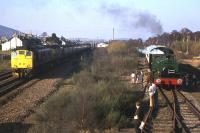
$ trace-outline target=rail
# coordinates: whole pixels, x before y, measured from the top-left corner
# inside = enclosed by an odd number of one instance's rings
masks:
[[[16,81],[17,80],[19,79],[15,77],[11,77],[9,78],[8,78],[0,82],[0,88],[1,88],[11,83]]]
[[[197,115],[200,120],[200,111],[196,108],[198,107],[195,107],[193,103],[185,96],[184,95],[184,94],[177,90],[176,91],[179,95],[180,93],[181,98],[182,96],[183,98],[187,103],[196,115],[196,117]]]
[[[12,73],[12,71],[4,71],[6,72],[1,72],[0,75],[0,77],[7,75]]]
[[[183,132],[188,133],[189,133],[189,131],[185,124],[184,124],[179,116],[175,113],[174,116],[177,122],[177,124],[181,125],[181,126],[183,130]],[[172,115],[174,111],[170,101],[169,100],[162,90],[161,88],[158,88],[159,91],[165,100],[168,106],[168,107],[172,113]]]
[[[27,80],[23,79],[19,79],[21,80],[16,80],[11,83],[4,86],[0,88],[0,96],[4,96],[2,95],[6,94],[17,87],[25,83]]]
[[[2,96],[10,91],[15,88],[19,86],[25,82],[27,80],[23,79],[20,79],[16,77],[14,77],[12,76],[12,72],[10,71],[6,71],[2,73],[0,73],[0,96]]]
[[[13,76],[12,75],[11,73],[9,74],[8,72],[8,74],[1,76],[0,77],[0,81],[7,79]]]
[[[176,110],[177,104],[177,99],[174,89],[173,90],[172,88],[171,93],[173,97],[173,131],[175,132],[178,126],[177,123],[176,117],[177,113],[176,115],[177,109]]]
[[[146,116],[143,121],[143,125],[144,124],[142,129],[141,132],[143,133],[149,119],[149,117],[150,119],[152,114],[153,108],[150,107]]]

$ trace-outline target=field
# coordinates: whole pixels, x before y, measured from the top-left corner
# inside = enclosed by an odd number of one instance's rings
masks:
[[[84,58],[80,64],[81,68],[79,72],[75,73],[69,78],[65,80],[58,84],[59,90],[55,95],[51,97],[43,104],[40,107],[35,114],[30,117],[25,121],[36,124],[28,130],[30,133],[37,132],[68,132],[72,133],[83,132],[102,132],[107,130],[111,130],[129,127],[132,126],[130,119],[132,117],[135,107],[135,101],[137,97],[141,90],[141,85],[131,85],[126,81],[121,80],[121,76],[126,76],[136,69],[137,65],[137,55],[134,47],[126,45],[122,42],[116,42],[111,46],[106,49],[99,49],[94,51],[92,55]]]
[[[7,70],[10,68],[10,59],[7,58],[9,57],[4,57],[7,56],[11,55],[10,54],[10,51],[0,51],[0,72]],[[1,55],[6,55],[4,56]]]
[[[200,59],[182,59],[181,58],[180,63],[185,64],[189,64],[194,67],[196,68],[200,68]]]
[[[10,68],[10,60],[0,60],[0,72],[7,70]]]
[[[10,51],[1,51],[0,49],[0,54],[10,55]]]

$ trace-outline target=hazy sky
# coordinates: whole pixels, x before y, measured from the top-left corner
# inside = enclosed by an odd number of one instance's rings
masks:
[[[58,35],[62,35],[68,38],[74,38],[78,37],[87,38],[101,38],[112,39],[112,29],[115,28],[115,38],[146,38],[151,35],[159,34],[163,32],[169,32],[174,29],[179,30],[185,26],[194,31],[200,30],[200,1],[198,0],[128,0],[1,0],[0,5],[0,25],[2,25],[17,29],[23,32],[31,32],[35,34],[41,34],[44,30],[50,34],[53,32],[57,33]]]

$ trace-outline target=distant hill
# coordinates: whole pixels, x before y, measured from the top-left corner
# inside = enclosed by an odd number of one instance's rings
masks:
[[[10,39],[15,32],[18,34],[22,33],[21,32],[17,30],[4,26],[0,25],[0,37],[5,36],[9,39],[9,37]]]

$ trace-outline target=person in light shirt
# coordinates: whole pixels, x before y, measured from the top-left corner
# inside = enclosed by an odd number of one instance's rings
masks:
[[[136,74],[133,72],[131,75],[131,83],[135,83],[136,81]]]
[[[142,84],[143,83],[144,77],[143,71],[140,72],[141,77],[140,75],[141,79]]]
[[[154,100],[153,96],[154,94],[154,90],[152,89],[154,89],[152,85],[151,85],[148,90],[149,92],[149,96],[150,100],[149,101],[150,103],[149,104],[150,108],[153,108],[154,104]]]

